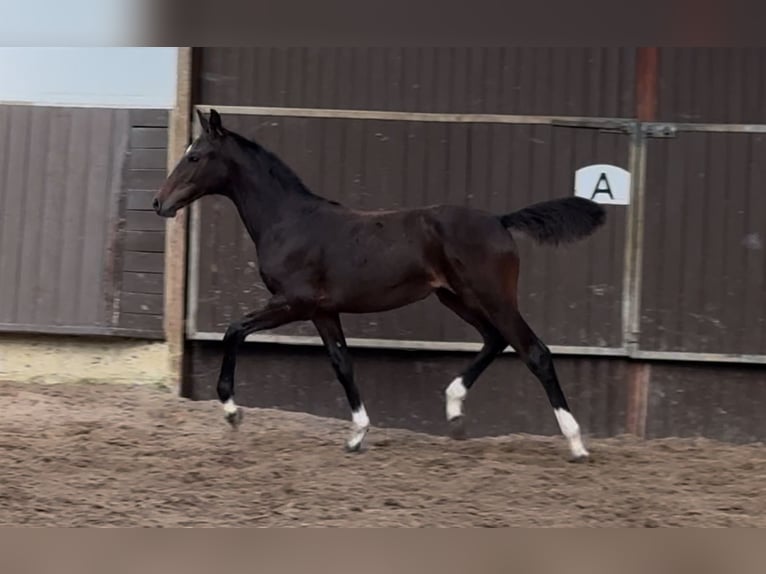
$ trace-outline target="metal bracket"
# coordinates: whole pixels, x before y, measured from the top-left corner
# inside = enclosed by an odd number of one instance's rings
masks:
[[[620,120],[594,118],[586,123],[578,120],[569,121],[565,119],[557,119],[551,122],[551,125],[555,127],[566,127],[597,130],[604,133],[618,133],[630,135],[634,134],[637,130],[637,122],[630,120]]]
[[[643,124],[642,127],[643,132],[647,137],[654,138],[675,138],[678,130],[676,126],[672,124],[667,124],[651,123],[649,124]]]

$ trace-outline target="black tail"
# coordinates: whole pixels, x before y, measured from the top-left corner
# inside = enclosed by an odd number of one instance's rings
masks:
[[[578,196],[565,198],[538,203],[507,215],[499,216],[501,223],[507,228],[519,231],[529,236],[539,243],[556,245],[560,243],[574,242],[591,234],[606,221],[606,213],[602,206],[590,200]]]

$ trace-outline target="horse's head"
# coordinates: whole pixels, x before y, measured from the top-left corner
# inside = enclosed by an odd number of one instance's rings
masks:
[[[224,193],[228,186],[229,173],[228,164],[224,156],[224,144],[228,134],[223,128],[220,116],[215,110],[211,110],[209,118],[205,117],[201,112],[197,111],[203,132],[187,149],[184,155],[169,175],[153,200],[153,207],[157,214],[163,217],[173,217],[178,210],[207,195]]]

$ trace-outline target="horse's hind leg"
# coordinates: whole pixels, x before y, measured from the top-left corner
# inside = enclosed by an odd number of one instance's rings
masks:
[[[463,414],[463,403],[468,391],[486,369],[502,351],[506,348],[508,344],[503,336],[482,313],[468,306],[460,297],[445,289],[441,289],[436,292],[440,301],[464,320],[478,330],[484,341],[484,345],[478,354],[463,372],[449,384],[445,391],[446,399],[446,416],[451,428],[451,433],[454,438],[462,438],[465,434]]]
[[[352,421],[353,427],[352,434],[346,444],[347,451],[355,452],[360,450],[370,422],[354,380],[352,360],[346,344],[339,317],[335,315],[327,315],[313,318],[313,321],[323,341],[330,358],[334,370],[339,381],[343,387],[352,412]]]
[[[530,370],[542,383],[562,433],[567,440],[572,456],[572,460],[577,462],[586,460],[589,454],[583,444],[579,426],[571,412],[564,394],[559,383],[550,351],[544,343],[539,339],[525,321],[514,305],[499,312],[493,321],[497,327],[504,335]]]

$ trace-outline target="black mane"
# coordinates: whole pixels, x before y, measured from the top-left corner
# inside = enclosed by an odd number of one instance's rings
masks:
[[[296,193],[321,200],[335,205],[339,203],[322,197],[312,192],[304,183],[297,174],[276,155],[256,142],[245,137],[233,131],[227,130],[227,135],[233,139],[239,146],[247,152],[249,157],[253,159],[258,168],[260,174],[277,183],[284,191]]]

